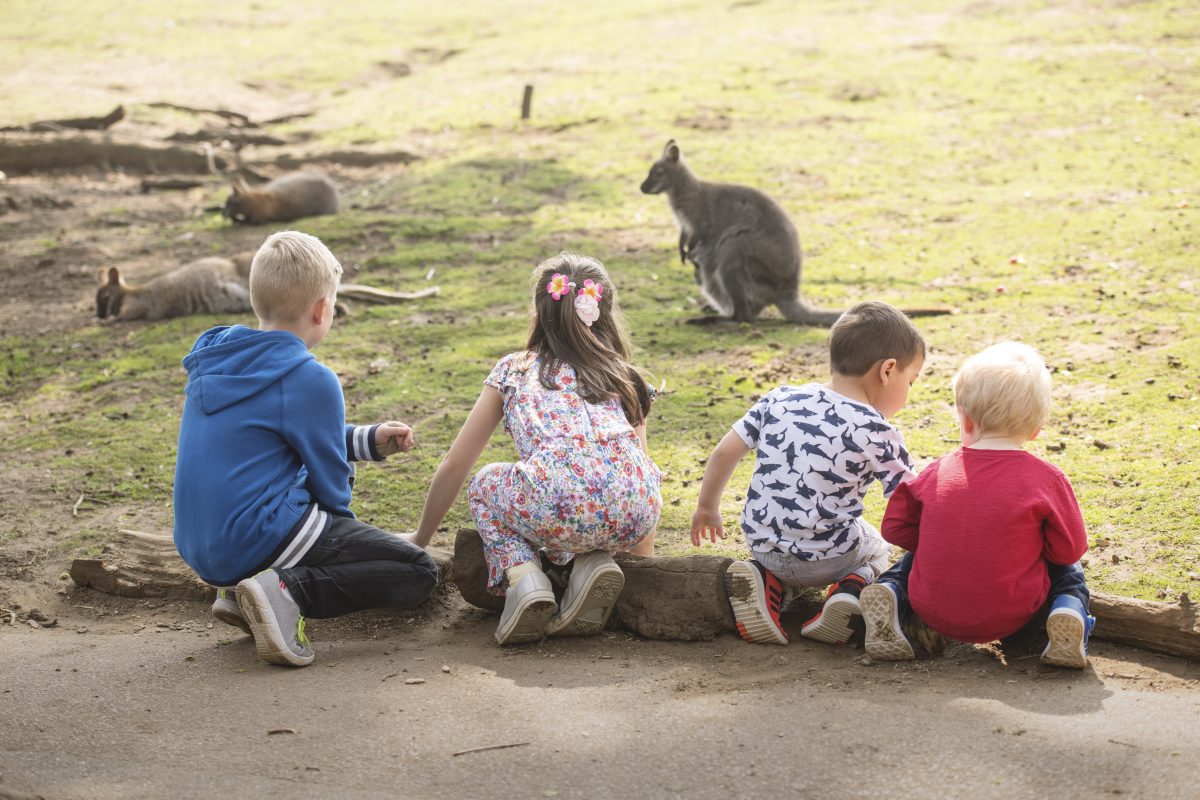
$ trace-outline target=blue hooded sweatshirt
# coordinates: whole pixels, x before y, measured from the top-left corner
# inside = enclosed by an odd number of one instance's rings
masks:
[[[345,426],[345,407],[337,375],[316,360],[299,337],[285,331],[260,331],[241,326],[221,326],[203,333],[182,362],[189,376],[179,438],[174,491],[175,524],[174,539],[180,555],[204,581],[220,586],[230,585],[263,567],[292,568],[333,521],[330,515],[350,516],[352,460],[381,458],[374,442],[375,426]]]

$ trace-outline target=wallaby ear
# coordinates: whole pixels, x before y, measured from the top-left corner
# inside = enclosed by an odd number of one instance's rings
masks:
[[[107,284],[112,285],[119,285],[121,282],[121,278],[119,270],[115,267],[107,269]]]
[[[675,141],[672,139],[665,145],[663,153],[663,158],[673,162],[678,161],[680,156],[680,151]]]

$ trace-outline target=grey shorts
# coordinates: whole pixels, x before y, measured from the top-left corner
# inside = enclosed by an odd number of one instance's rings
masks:
[[[868,581],[873,580],[889,566],[892,547],[884,541],[876,528],[860,520],[862,534],[856,547],[846,554],[829,558],[810,560],[803,560],[792,555],[776,551],[752,553],[753,559],[771,572],[788,588],[822,587],[829,585],[855,571]]]

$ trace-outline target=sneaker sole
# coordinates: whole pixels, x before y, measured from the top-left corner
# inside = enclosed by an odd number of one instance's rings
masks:
[[[547,627],[556,610],[556,604],[552,592],[547,591],[529,594],[525,599],[524,605],[516,610],[505,630],[497,629],[495,636],[497,643],[501,645],[518,644],[541,641],[545,636]]]
[[[287,644],[270,608],[269,602],[262,588],[253,580],[237,587],[237,596],[239,607],[249,625],[259,657],[270,663],[291,666],[306,666],[313,661],[315,654],[304,656],[296,654]]]
[[[231,611],[231,610],[216,609],[212,611],[212,616],[217,620],[225,624],[239,629],[247,634],[252,635],[252,630],[241,613]]]
[[[596,635],[602,631],[624,586],[624,574],[617,565],[611,564],[600,568],[591,576],[590,583],[579,595],[579,600],[573,608],[562,608],[546,627],[546,635],[563,637]]]
[[[874,660],[889,661],[913,660],[915,656],[913,648],[904,636],[900,626],[896,598],[892,591],[880,585],[870,585],[863,589],[859,599],[863,618],[866,626],[865,649],[868,656]]]
[[[782,645],[788,644],[787,634],[777,627],[770,618],[768,610],[757,599],[765,596],[765,588],[761,576],[755,568],[746,562],[734,562],[727,570],[724,578],[726,591],[734,616],[736,630],[746,642]]]
[[[835,595],[826,602],[821,612],[802,626],[801,635],[816,640],[832,644],[844,644],[852,638],[854,631],[850,624],[852,617],[862,614],[859,600],[849,595]]]
[[[1084,648],[1084,623],[1074,614],[1059,613],[1049,615],[1045,626],[1050,641],[1040,657],[1041,663],[1068,668],[1084,669],[1089,665]]]

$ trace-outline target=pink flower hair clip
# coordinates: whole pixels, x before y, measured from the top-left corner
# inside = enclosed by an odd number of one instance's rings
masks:
[[[588,278],[584,283],[584,287],[579,289],[574,301],[575,311],[582,321],[589,327],[599,318],[600,312],[599,305],[603,292],[603,286]]]
[[[546,290],[555,301],[560,300],[563,295],[570,293],[570,289],[575,287],[575,283],[568,280],[567,276],[556,272],[546,286]]]

